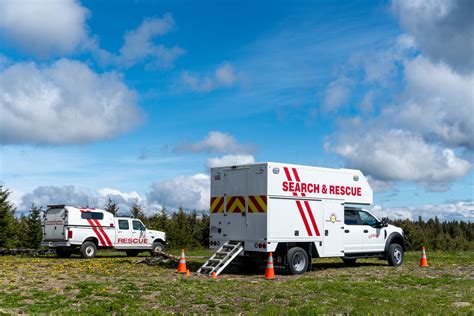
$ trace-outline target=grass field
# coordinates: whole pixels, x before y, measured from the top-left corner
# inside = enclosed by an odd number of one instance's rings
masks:
[[[276,281],[266,281],[261,274],[245,275],[230,271],[214,280],[193,274],[190,278],[176,274],[173,267],[151,266],[136,264],[137,258],[128,258],[119,253],[103,253],[93,260],[84,260],[79,258],[59,259],[52,257],[41,257],[33,258],[8,256],[0,258],[0,313],[95,313],[190,313],[305,314],[324,313],[377,314],[474,314],[474,253],[465,252],[449,253],[428,253],[429,268],[418,268],[419,253],[407,253],[404,265],[398,268],[389,267],[386,262],[372,259],[362,260],[355,267],[345,267],[338,259],[317,259],[312,271],[302,276],[289,276],[279,275]],[[188,267],[193,271],[197,270],[204,258],[188,258]],[[208,251],[188,251],[187,256],[208,256]]]

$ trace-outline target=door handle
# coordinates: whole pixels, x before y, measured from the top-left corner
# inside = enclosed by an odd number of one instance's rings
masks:
[[[344,230],[345,233],[349,233],[351,231],[347,230]]]
[[[368,233],[368,230],[364,230],[364,233]]]

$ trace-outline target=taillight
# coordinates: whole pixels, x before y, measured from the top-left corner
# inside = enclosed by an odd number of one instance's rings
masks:
[[[73,234],[72,230],[68,230],[68,239],[72,239],[73,235]]]

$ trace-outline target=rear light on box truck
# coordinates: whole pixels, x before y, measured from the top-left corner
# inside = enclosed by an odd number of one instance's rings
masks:
[[[73,234],[72,230],[68,230],[68,235],[67,233],[68,239],[72,239],[73,235]]]

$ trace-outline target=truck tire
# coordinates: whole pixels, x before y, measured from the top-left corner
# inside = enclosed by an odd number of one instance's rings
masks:
[[[307,254],[305,250],[299,247],[294,247],[290,249],[289,249],[287,254],[288,264],[288,271],[290,274],[297,275],[305,273],[308,267],[309,263],[309,259]]]
[[[126,253],[128,257],[137,257],[139,254],[139,250],[127,250]]]
[[[352,266],[355,265],[357,259],[355,258],[342,258],[343,263],[348,266]]]
[[[163,251],[164,250],[164,246],[161,242],[155,241],[152,246],[152,250],[150,251],[152,256],[156,256],[157,255],[159,251]]]
[[[90,241],[86,241],[81,245],[80,252],[82,257],[87,259],[94,258],[96,254],[97,251],[97,247],[94,243]]]
[[[72,254],[73,253],[69,250],[61,249],[56,249],[56,254],[58,258],[70,258]]]
[[[387,255],[387,260],[389,265],[392,266],[400,266],[403,262],[404,256],[403,247],[396,243],[392,243],[394,244],[390,244],[389,249]]]

